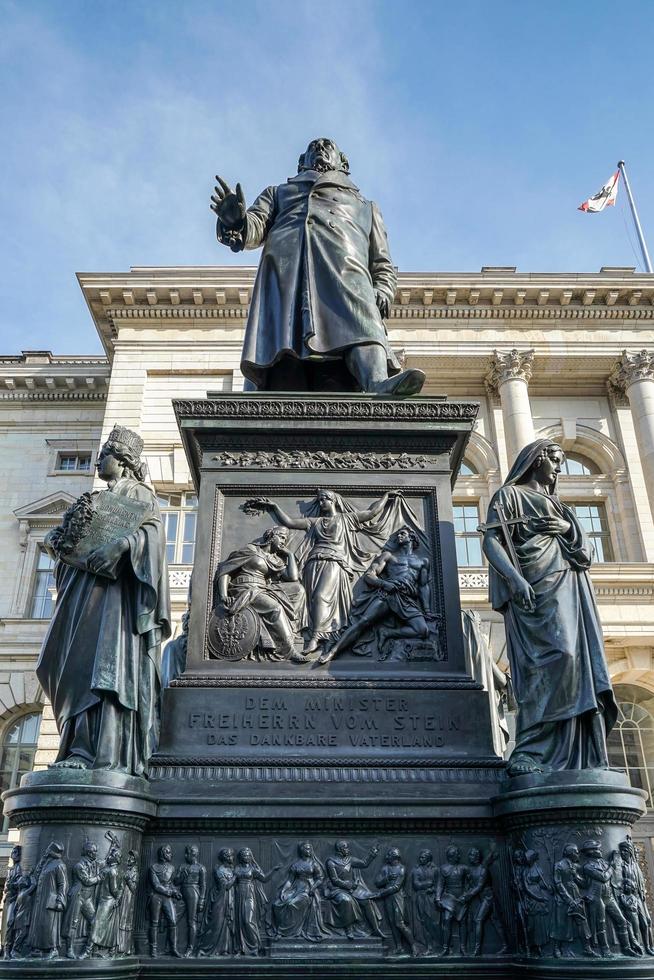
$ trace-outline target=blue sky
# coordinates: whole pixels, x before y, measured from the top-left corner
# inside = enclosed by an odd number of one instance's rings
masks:
[[[100,348],[74,276],[77,271],[126,271],[130,266],[243,264],[244,259],[217,245],[208,200],[215,172],[242,183],[249,203],[262,188],[294,174],[298,155],[314,135],[333,136],[349,156],[354,180],[383,209],[394,261],[402,271],[477,271],[483,265],[516,265],[520,271],[597,271],[603,265],[639,265],[623,190],[616,208],[594,216],[576,211],[577,205],[601,186],[624,156],[652,252],[654,248],[653,153],[654,74],[651,69],[654,4],[651,0],[547,0],[457,0],[235,0],[0,0],[0,123],[4,134],[0,191],[0,353],[46,347],[57,353],[93,353]],[[259,253],[250,252],[244,261],[255,265]]]

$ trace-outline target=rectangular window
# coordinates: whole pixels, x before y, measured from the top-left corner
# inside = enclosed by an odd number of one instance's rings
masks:
[[[196,529],[197,505],[197,496],[193,493],[159,493],[157,497],[161,512],[165,530],[167,558],[169,564],[193,564],[194,550]]]
[[[470,566],[481,566],[483,563],[481,545],[481,536],[477,529],[480,522],[479,518],[478,504],[453,505],[454,526],[457,557],[459,567]]]
[[[58,471],[75,472],[79,471],[88,472],[91,467],[91,453],[59,453],[57,460],[56,468]]]
[[[605,508],[602,503],[570,503],[566,501],[575,513],[578,520],[590,539],[595,553],[594,558],[595,562],[610,562],[614,560],[613,553]]]
[[[31,619],[50,619],[54,609],[55,598],[54,561],[44,549],[40,547],[34,576],[30,600],[29,615]]]

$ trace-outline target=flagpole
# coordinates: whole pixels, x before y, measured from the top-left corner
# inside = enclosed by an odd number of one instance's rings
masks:
[[[625,187],[629,201],[636,230],[644,262],[645,268],[648,273],[654,272],[638,215],[627,176],[625,165],[625,160],[620,160],[617,165],[624,179]]]

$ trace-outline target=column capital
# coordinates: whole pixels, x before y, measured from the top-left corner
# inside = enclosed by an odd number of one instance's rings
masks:
[[[531,377],[534,354],[533,349],[519,351],[516,347],[508,351],[501,351],[496,349],[490,357],[489,366],[484,378],[486,387],[490,392],[498,391],[502,384],[511,379],[518,378],[528,383]]]
[[[645,349],[637,351],[629,351],[625,349],[613,368],[608,380],[609,389],[618,393],[625,393],[633,382],[644,380],[654,381],[654,351]]]

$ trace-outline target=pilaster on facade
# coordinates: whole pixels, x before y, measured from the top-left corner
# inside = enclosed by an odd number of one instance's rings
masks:
[[[624,349],[609,378],[609,386],[618,392],[624,391],[630,405],[639,457],[643,472],[650,505],[652,519],[654,520],[654,350],[643,349],[632,351]]]

